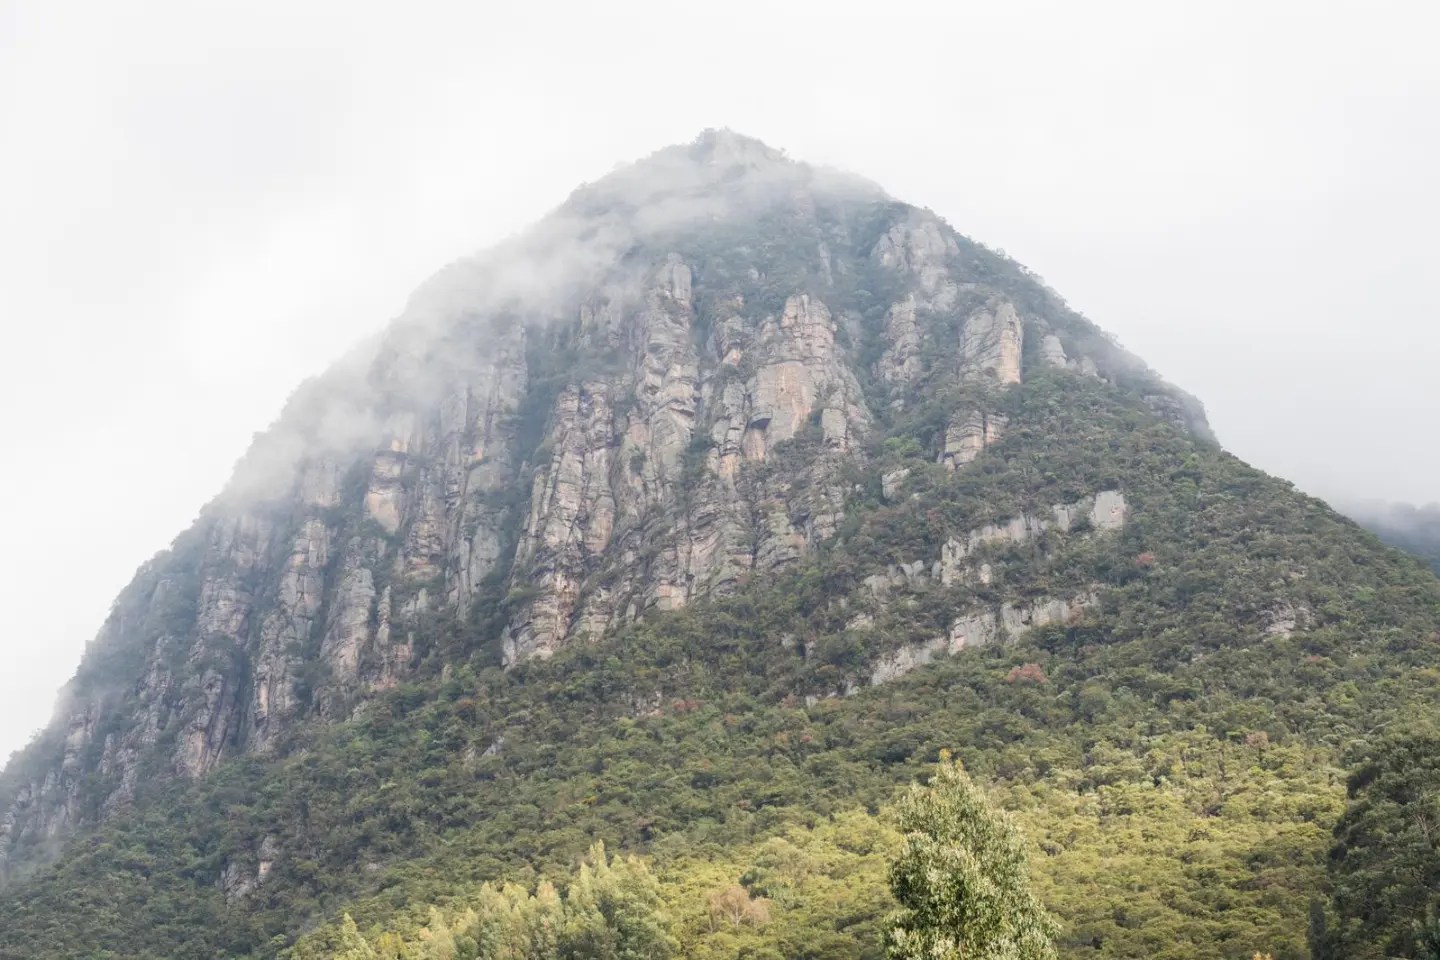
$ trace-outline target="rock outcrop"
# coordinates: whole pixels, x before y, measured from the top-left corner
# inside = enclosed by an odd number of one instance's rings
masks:
[[[941,547],[939,557],[931,562],[923,559],[890,565],[885,572],[871,575],[864,582],[872,596],[882,597],[896,589],[915,589],[927,581],[945,585],[973,582],[988,584],[992,581],[989,565],[975,559],[988,548],[1027,542],[1051,530],[1061,533],[1114,531],[1123,528],[1128,508],[1122,492],[1108,489],[1073,502],[1053,505],[1045,515],[1021,514],[1000,523],[987,524],[948,538]]]
[[[1058,337],[1052,333],[1046,333],[1039,342],[1039,356],[1042,363],[1048,366],[1063,369],[1067,367],[1068,361],[1063,345]]]
[[[970,313],[963,326],[960,345],[960,369],[962,377],[975,379],[990,378],[1002,385],[1020,382],[1024,337],[1024,326],[1013,304],[1000,298],[992,298],[990,302]]]
[[[972,462],[987,448],[1001,439],[1007,420],[1003,415],[973,409],[953,418],[947,427],[937,461],[953,470]]]
[[[881,381],[902,386],[915,382],[922,375],[924,368],[921,354],[923,341],[922,330],[916,314],[918,304],[913,293],[889,308],[884,331],[885,349],[876,364],[876,372]]]
[[[915,295],[919,296],[924,305],[938,311],[947,310],[955,304],[962,282],[958,278],[951,262],[960,254],[960,246],[955,237],[935,218],[917,211],[909,211],[884,233],[871,252],[872,258],[882,266],[913,278],[917,290],[907,301],[913,305]]]
[[[845,352],[836,342],[836,321],[822,300],[805,293],[789,295],[778,312],[754,317],[740,298],[721,305],[715,333],[702,343],[696,331],[689,267],[672,255],[634,315],[616,314],[626,328],[618,339],[634,350],[627,367],[608,378],[566,388],[555,403],[542,447],[552,452],[536,473],[528,516],[515,554],[516,580],[535,595],[519,606],[503,640],[506,663],[550,655],[572,637],[592,638],[649,610],[675,608],[698,596],[730,588],[743,572],[778,570],[834,531],[843,507],[843,492],[830,476],[836,463],[864,437],[872,420]],[[809,429],[815,430],[816,455],[807,463],[783,467],[784,482],[770,483],[755,471]],[[806,490],[797,511],[796,486]]]
[[[955,619],[947,635],[936,637],[922,643],[902,646],[878,659],[869,669],[867,679],[869,685],[879,685],[896,679],[940,657],[952,655],[966,649],[1019,638],[1031,630],[1058,623],[1075,622],[1082,616],[1085,609],[1099,602],[1094,591],[1067,600],[1049,598],[1022,604],[1004,603],[997,608],[967,611]]]

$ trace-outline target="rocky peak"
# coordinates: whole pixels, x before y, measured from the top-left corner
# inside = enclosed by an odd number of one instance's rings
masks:
[[[53,726],[0,780],[0,862],[18,863],[85,820],[125,803],[143,777],[201,777],[233,755],[281,749],[300,725],[348,718],[378,691],[468,656],[517,663],[604,635],[640,617],[734,590],[743,578],[775,574],[835,534],[855,493],[876,426],[918,400],[971,390],[929,453],[958,471],[1004,441],[1003,392],[1035,375],[1096,377],[1203,431],[1197,405],[1156,378],[1017,266],[859,178],[795,162],[758,141],[721,129],[618,170],[578,191],[536,226],[486,253],[451,265],[422,287],[387,332],[297,391],[277,423],[253,443],[223,495],[122,593]]]
[[[778,166],[790,163],[783,152],[770,147],[760,140],[746,136],[728,128],[710,128],[701,132],[690,147],[690,155],[700,164],[728,169],[736,167],[755,169]]]

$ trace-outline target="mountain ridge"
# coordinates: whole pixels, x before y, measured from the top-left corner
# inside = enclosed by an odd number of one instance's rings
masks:
[[[1424,559],[1440,575],[1440,503],[1430,503],[1422,506],[1408,503],[1368,500],[1338,502],[1337,508],[1389,544]]]
[[[96,851],[84,839],[138,830],[171,807],[178,822],[199,824],[228,781],[270,798],[282,775],[306,782],[316,748],[415,714],[461,724],[435,762],[456,767],[454,793],[426,794],[437,805],[489,788],[467,781],[531,738],[481,715],[493,705],[556,713],[557,746],[583,736],[564,704],[572,695],[602,728],[668,713],[663,704],[719,696],[691,661],[738,685],[763,664],[753,712],[878,702],[865,691],[960,660],[980,670],[990,656],[1143,656],[1148,670],[1202,671],[1201,657],[1254,658],[1256,645],[1294,646],[1324,660],[1354,622],[1419,658],[1435,588],[1352,526],[1219,451],[1197,400],[1165,383],[1021,267],[858,178],[816,170],[730,131],[711,131],[576,191],[548,218],[487,254],[450,266],[422,287],[388,331],[297,392],[275,426],[256,439],[224,493],[123,591],[49,729],[0,774],[0,873],[20,899],[59,883]],[[328,886],[298,865],[325,862],[338,890],[361,890],[319,833],[288,834],[278,819],[255,812],[256,822],[227,840],[194,825],[193,897],[207,909],[246,911],[275,891]],[[688,613],[699,605],[723,624],[729,608],[771,611],[729,640]],[[1284,675],[1330,696],[1326,668],[1299,663]],[[1315,750],[1308,713],[1274,733]],[[1337,597],[1331,584],[1378,577],[1362,597]],[[633,641],[635,678],[587,656],[625,657]],[[1154,692],[1157,717],[1195,694]],[[536,676],[557,699],[530,700],[522,688]],[[355,746],[377,768],[410,762]],[[1178,647],[1168,639],[1197,630],[1187,613],[1212,632]],[[267,936],[280,936],[275,913],[257,912]],[[889,773],[863,774],[876,800]],[[381,819],[407,836],[397,811]],[[1231,583],[1225,563],[1251,579]]]
[[[640,488],[675,485],[695,412],[698,347],[710,346],[721,368],[736,366],[743,328],[711,330],[712,344],[692,344],[691,268],[677,255],[634,252],[671,243],[672,232],[794,209],[803,214],[837,196],[847,205],[895,203],[870,183],[790,161],[761,143],[726,131],[710,131],[688,147],[670,147],[578,190],[540,224],[490,252],[450,266],[420,288],[389,331],[298,391],[275,426],[257,438],[220,499],[203,510],[199,526],[210,526],[209,564],[238,567],[238,573],[193,584],[196,621],[176,629],[242,647],[264,633],[246,665],[232,649],[230,672],[252,672],[254,691],[242,691],[219,670],[202,671],[178,709],[151,712],[139,748],[160,737],[168,713],[195,713],[174,751],[176,773],[194,776],[213,768],[229,741],[265,749],[275,717],[291,713],[298,661],[284,648],[313,644],[317,618],[329,620],[318,651],[332,669],[370,687],[394,684],[410,651],[386,638],[391,617],[418,618],[436,590],[422,585],[398,613],[372,573],[401,524],[400,483],[423,417],[438,417],[450,474],[430,496],[438,501],[466,484],[478,484],[463,520],[433,503],[408,547],[415,556],[402,574],[413,582],[443,575],[444,602],[465,617],[477,586],[505,551],[502,508],[483,501],[519,479],[528,450],[492,448],[508,441],[497,421],[523,417],[531,341],[571,326],[571,352],[613,355],[645,337],[647,354],[669,350],[662,370],[650,355],[634,361],[630,387],[668,392],[633,429],[671,431],[671,438],[631,445],[630,458],[654,457]],[[744,388],[761,392],[759,412],[745,412],[746,396],[719,398],[734,411],[725,450],[706,471],[731,477],[738,461],[764,455],[754,443],[783,441],[798,431],[816,398],[776,401],[787,390],[840,390],[847,396],[826,412],[827,444],[844,446],[867,427],[871,413],[835,339],[839,328],[821,301],[771,294],[780,312],[760,349],[775,352],[768,369]],[[871,255],[883,269],[915,277],[922,299],[897,303],[877,369],[883,381],[902,385],[920,372],[914,310],[946,309],[961,294],[941,263],[959,252],[958,242],[934,216],[905,207],[904,220],[877,239]],[[374,463],[362,498],[373,538],[338,562],[347,570],[337,583],[324,584],[335,534],[320,515],[339,506],[346,472],[378,444]],[[976,307],[981,324],[961,360],[976,372],[1003,368],[1000,379],[1018,379],[1023,329],[1003,296],[994,314]],[[509,624],[507,660],[549,651],[570,632],[567,579]],[[582,407],[595,399],[581,384],[530,415],[555,417],[550,440],[587,428]],[[550,465],[552,512],[570,511],[578,448]],[[266,558],[276,524],[272,504],[310,514],[298,523],[287,556]],[[91,744],[99,719],[92,704],[69,716],[65,752],[71,758]],[[541,531],[534,504],[527,530],[515,547],[518,562],[545,562],[541,540],[574,531]],[[709,541],[676,548],[703,553],[686,577],[733,579],[729,566],[754,564],[739,555],[711,571]],[[249,623],[255,577],[277,577],[271,623]],[[120,755],[137,747],[120,745],[103,760],[119,770],[118,803],[132,787],[138,768]],[[1138,362],[1109,347],[1098,355],[1114,376],[1150,376]],[[191,600],[166,595],[176,586],[160,574],[146,616]],[[456,540],[459,523],[487,531],[447,559],[437,539]],[[823,529],[783,531],[783,556],[826,535]],[[661,582],[645,606],[684,602],[690,588]],[[164,700],[171,682],[154,658],[140,683]],[[1157,393],[1204,431],[1203,412],[1183,394]],[[388,647],[362,681],[359,644]],[[577,629],[593,636],[616,615],[602,608]],[[142,616],[121,600],[114,631]],[[348,695],[337,692],[318,709],[340,716]],[[1048,358],[1064,350],[1055,334],[1044,334]],[[829,269],[820,238],[811,271]],[[754,429],[769,413],[782,417],[773,430]],[[740,518],[724,536],[736,540],[749,518]],[[62,804],[54,830],[73,816]],[[633,308],[646,312],[640,321],[620,316]],[[183,542],[191,530],[173,555],[203,548]]]

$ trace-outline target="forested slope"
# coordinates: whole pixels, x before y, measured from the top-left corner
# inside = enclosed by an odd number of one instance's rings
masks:
[[[360,925],[399,924],[421,904],[451,904],[488,880],[531,884],[541,875],[562,879],[594,840],[649,856],[691,955],[725,955],[739,936],[795,956],[873,956],[884,910],[885,827],[871,817],[944,749],[954,749],[1029,829],[1040,893],[1062,921],[1065,956],[1303,956],[1310,899],[1323,896],[1330,831],[1344,804],[1343,750],[1377,726],[1435,708],[1440,586],[1417,562],[1385,548],[1325,507],[1095,386],[1058,374],[1014,389],[1003,399],[1015,422],[1031,422],[958,475],[899,444],[878,441],[874,467],[855,478],[871,492],[833,543],[783,578],[638,624],[609,640],[504,672],[482,653],[431,682],[410,684],[377,701],[360,719],[323,730],[282,763],[245,758],[194,784],[174,785],[80,843],[55,871],[6,894],[3,949],[16,957],[42,941],[64,956],[105,941],[121,956],[270,952],[285,945],[298,917],[324,918],[347,906]],[[1014,643],[967,650],[851,696],[833,696],[889,648],[931,635],[975,587],[921,589],[856,630],[849,605],[869,570],[937,548],[952,525],[999,519],[1096,488],[1122,488],[1131,512],[1122,532],[1060,536],[994,551],[988,561],[1010,593],[1057,593],[1098,584],[1099,603],[1071,621],[1036,628]],[[777,903],[765,925],[710,931],[709,897],[745,884]],[[277,863],[237,907],[214,880],[222,863],[258,864],[265,841],[302,854]],[[760,876],[777,850],[808,863],[785,897],[772,897]],[[879,496],[879,475],[908,465],[907,496],[889,504]],[[922,437],[929,410],[916,410],[896,427],[899,438]],[[1304,611],[1304,629],[1277,629],[1274,610]],[[857,903],[837,917],[833,884],[845,881]]]
[[[900,790],[949,750],[1026,829],[1036,891],[1059,921],[1062,957],[1416,957],[1412,924],[1430,903],[1424,871],[1390,875],[1367,812],[1375,783],[1411,818],[1429,789],[1360,772],[1390,755],[1385,737],[1434,715],[1440,690],[1440,583],[1431,571],[1284,482],[1248,467],[1215,444],[1197,401],[1162,381],[1022,268],[866,183],[804,166],[737,135],[714,131],[586,187],[505,250],[444,272],[380,341],[304,388],[242,463],[233,483],[125,592],[64,697],[57,721],[0,776],[0,958],[498,957],[473,916],[560,916],[588,930],[598,884],[635,913],[646,943],[688,957],[878,958],[890,899],[882,876],[898,841],[886,812]]]

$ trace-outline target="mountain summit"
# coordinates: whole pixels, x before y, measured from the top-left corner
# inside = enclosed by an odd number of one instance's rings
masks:
[[[1359,665],[1398,677],[1435,645],[1435,581],[1324,508],[1222,454],[1195,399],[1164,382],[1020,266],[857,177],[804,164],[732,131],[708,131],[582,187],[534,227],[428,281],[384,334],[303,387],[240,462],[229,486],[121,593],[47,730],[0,775],[0,867],[22,936],[54,938],[33,954],[0,932],[0,956],[80,956],[98,937],[112,956],[270,955],[339,905],[400,883],[407,867],[458,843],[492,871],[574,854],[591,835],[642,848],[709,823],[718,842],[759,840],[788,823],[797,803],[839,810],[842,788],[822,765],[853,767],[871,802],[941,746],[1016,750],[990,771],[1030,790],[1086,791],[1052,771],[1084,768],[1097,738],[1060,733],[1126,706],[1125,737],[1107,747],[1141,759],[1195,737],[1195,764],[1209,765],[1211,745],[1267,728],[1299,754],[1322,749],[1327,727],[1365,725],[1420,693],[1283,714],[1247,705],[1286,695],[1325,704]],[[1035,734],[1029,760],[1012,730],[977,731],[934,706],[937,729],[862,759],[800,731],[781,772],[772,753],[738,773],[713,766],[652,803],[624,731],[726,700],[723,730],[862,715],[900,731],[871,688],[896,688],[949,669],[1019,670],[999,694],[978,681],[960,697],[976,715],[1044,680],[1061,699],[1003,708]],[[504,851],[481,821],[513,838],[583,801],[591,819]],[[668,803],[771,781],[768,798],[678,814]],[[1146,762],[1124,775],[1154,791],[1189,767]],[[526,750],[579,751],[581,767],[530,763]],[[59,919],[78,901],[113,924],[67,926]],[[1271,927],[1283,939],[1296,922],[1288,906]],[[1381,641],[1400,651],[1383,663],[1367,659]]]

